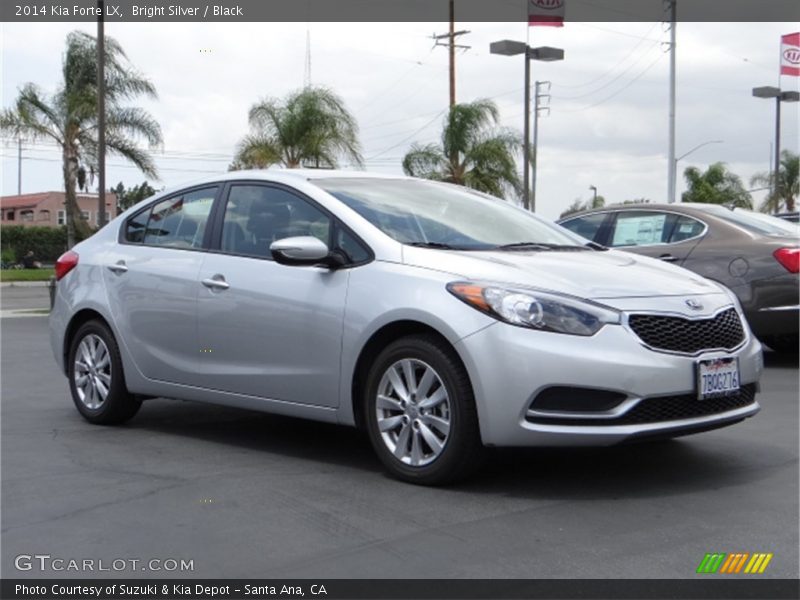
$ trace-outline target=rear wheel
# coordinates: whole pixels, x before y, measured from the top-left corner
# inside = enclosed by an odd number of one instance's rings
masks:
[[[402,480],[418,484],[437,485],[451,482],[464,477],[479,466],[483,454],[473,393],[466,371],[450,347],[434,335],[405,337],[389,345],[374,361],[367,378],[364,412],[371,443],[382,462],[392,475]]]
[[[71,393],[77,409],[85,419],[96,424],[117,424],[127,421],[137,413],[141,405],[141,401],[129,393],[125,385],[122,365],[118,346],[111,331],[102,321],[93,320],[86,323],[79,328],[72,340],[68,357],[68,375]]]

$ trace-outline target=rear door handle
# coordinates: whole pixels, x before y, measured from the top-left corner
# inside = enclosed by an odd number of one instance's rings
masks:
[[[230,285],[225,281],[223,276],[219,275],[215,275],[215,276],[211,278],[203,279],[201,282],[204,286],[210,289],[222,290],[226,290],[230,288]]]
[[[677,262],[681,259],[669,254],[665,254],[660,256],[659,255],[659,259],[665,262]]]
[[[122,274],[128,271],[128,267],[126,265],[124,260],[120,260],[115,264],[108,266],[108,269],[117,274]]]

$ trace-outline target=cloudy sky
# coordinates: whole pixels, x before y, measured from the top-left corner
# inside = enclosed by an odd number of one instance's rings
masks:
[[[311,41],[311,81],[337,90],[357,118],[368,170],[400,174],[400,161],[411,143],[436,141],[448,100],[447,51],[433,46],[430,35],[447,31],[443,23],[263,23],[241,24],[108,23],[105,32],[120,41],[134,66],[152,80],[160,94],[158,100],[141,102],[162,125],[165,143],[154,154],[162,176],[156,187],[169,187],[226,169],[238,140],[248,131],[247,110],[260,97],[282,95],[304,85],[307,30]],[[458,28],[471,31],[459,41],[472,47],[457,54],[457,93],[459,102],[488,97],[499,103],[503,125],[522,130],[523,100],[523,59],[489,55],[489,42],[500,39],[524,39],[530,34],[530,44],[564,47],[567,60],[557,63],[533,63],[534,79],[552,82],[551,114],[540,121],[538,213],[554,218],[577,198],[589,199],[592,184],[611,202],[643,197],[658,201],[666,199],[669,59],[665,44],[670,34],[662,23],[569,23],[563,28],[529,28],[523,23],[458,23]],[[768,169],[774,132],[774,102],[751,98],[753,86],[778,85],[779,36],[800,29],[797,23],[682,23],[678,25],[677,155],[709,141],[723,141],[703,147],[679,163],[679,174],[687,166],[724,161],[748,183],[752,174]],[[65,36],[75,25],[48,23],[2,24],[2,106],[11,106],[20,85],[31,80],[50,93],[58,86]],[[40,142],[23,144],[22,193],[61,189],[60,158],[56,149]],[[2,140],[2,194],[15,194],[17,187],[17,144]],[[108,158],[108,184],[134,185],[144,179],[141,173],[118,157]],[[798,151],[798,103],[784,105],[783,147]],[[797,89],[797,79],[783,77],[783,89]],[[94,33],[94,24],[77,26]],[[685,188],[679,177],[678,193]]]

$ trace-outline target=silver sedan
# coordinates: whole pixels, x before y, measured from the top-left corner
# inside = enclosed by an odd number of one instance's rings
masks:
[[[448,184],[354,172],[298,171],[234,172],[161,193],[135,206],[60,258],[56,266],[57,292],[49,323],[54,356],[68,381],[76,408],[91,423],[114,424],[133,418],[145,398],[164,397],[208,402],[365,428],[379,458],[393,476],[416,483],[441,484],[464,476],[479,464],[486,446],[610,445],[630,440],[677,436],[736,423],[760,410],[755,397],[762,368],[761,346],[751,334],[735,295],[718,284],[658,260],[608,250],[502,201]]]

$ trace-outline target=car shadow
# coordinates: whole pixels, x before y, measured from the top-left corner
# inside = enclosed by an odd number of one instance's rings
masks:
[[[800,361],[800,355],[796,353],[780,353],[772,351],[764,351],[764,362],[766,367],[771,368],[797,368]]]
[[[478,473],[466,481],[449,486],[447,490],[491,495],[562,499],[604,499],[666,496],[730,487],[766,477],[769,470],[760,468],[759,457],[769,455],[770,464],[792,458],[775,456],[776,448],[763,449],[716,431],[680,439],[595,448],[493,448],[488,450],[486,462]],[[131,429],[151,431],[203,440],[211,443],[361,470],[374,477],[392,481],[384,472],[364,433],[352,428],[219,406],[159,399],[146,402],[141,412],[129,425]]]

